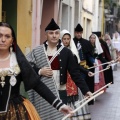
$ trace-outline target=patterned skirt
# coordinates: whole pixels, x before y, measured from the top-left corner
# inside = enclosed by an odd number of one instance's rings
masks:
[[[80,106],[83,102],[79,104],[76,104],[83,99],[84,99],[84,97],[81,92],[80,89],[77,88],[77,87],[71,78],[71,77],[68,72],[67,79],[66,89],[67,90],[59,91],[61,99],[64,100],[62,101],[71,107],[71,108],[75,109]],[[88,104],[86,104],[86,105],[77,111],[71,118],[67,118],[67,120],[91,120],[91,117],[90,112],[88,106]]]
[[[105,73],[101,72],[99,73],[98,74],[98,82],[95,82],[94,89],[94,91],[96,91],[103,87],[104,85],[105,87],[105,81],[104,74]],[[103,70],[103,68],[104,67],[100,66],[98,67],[98,71],[94,71],[97,72]],[[98,64],[103,64],[99,61],[98,59]],[[106,91],[106,88],[103,90]]]
[[[20,98],[15,98],[15,100],[13,99],[14,100],[10,100],[8,107],[8,108],[7,112],[3,113],[0,113],[0,120],[41,120],[37,112],[34,107],[29,101],[30,100],[25,99],[18,97]]]
[[[88,105],[87,103],[86,105],[77,111],[72,117],[67,119],[68,120],[91,120],[91,116]],[[75,109],[80,106],[83,102],[79,104],[76,104],[83,99],[84,99],[84,97],[81,92],[82,91],[78,90],[78,101],[72,102],[73,103],[68,103],[68,105],[74,109]]]

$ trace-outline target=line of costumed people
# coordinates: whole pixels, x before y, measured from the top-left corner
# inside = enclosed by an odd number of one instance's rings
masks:
[[[45,31],[46,41],[41,45],[40,45],[32,50],[27,56],[27,58],[30,63],[40,77],[42,82],[47,86],[48,86],[51,91],[66,104],[70,105],[73,109],[78,106],[75,106],[75,102],[82,99],[83,95],[91,97],[92,95],[83,77],[82,76],[82,72],[80,72],[80,66],[78,64],[80,61],[78,55],[76,54],[77,59],[75,59],[74,52],[66,47],[64,47],[60,39],[60,28],[55,22],[53,18],[45,29]],[[31,101],[34,105],[38,112],[41,117],[42,120],[61,120],[63,116],[63,114],[62,114],[47,103],[42,97],[40,98],[38,94],[33,90],[29,90],[28,94]],[[91,118],[89,110],[87,105],[82,109],[80,110],[76,113],[70,118],[67,119],[80,120],[90,120]],[[73,89],[66,83],[68,83],[69,75],[70,75],[75,84],[71,86],[74,88]],[[90,76],[92,73],[88,71],[83,69],[82,67],[83,71],[85,71],[87,75],[89,72]],[[68,90],[69,86],[71,88]],[[69,36],[70,38],[70,33]],[[76,52],[77,54],[77,49]]]
[[[109,64],[101,65],[108,62],[112,62],[108,44],[103,40],[101,38],[101,32],[94,32],[90,35],[89,40],[82,38],[83,29],[80,24],[78,24],[75,29],[75,36],[72,40],[70,33],[66,30],[62,30],[61,33],[61,39],[64,46],[71,50],[74,55],[74,57],[79,65],[79,68],[82,76],[86,82],[91,92],[95,92],[99,90],[99,89],[103,87],[107,84],[112,82],[113,84],[113,75],[112,68],[111,66],[108,67]],[[68,72],[67,85],[67,95],[70,99],[69,95],[70,96],[73,94],[77,94],[77,89],[73,82],[71,77]],[[78,91],[79,100],[83,99],[83,97],[80,97],[80,91]],[[74,103],[75,105],[75,101],[72,101],[73,104],[70,104],[68,101],[68,105],[73,106]],[[94,103],[94,100],[93,100],[88,103],[90,105]],[[81,110],[86,108],[86,106],[81,109]],[[81,120],[79,117],[78,119],[74,119],[77,120]],[[104,88],[104,91],[106,91],[106,88]],[[72,107],[75,108],[76,106]],[[109,68],[107,69],[106,69],[107,67]],[[94,74],[94,75],[92,74],[93,72]],[[82,119],[84,120],[86,118]],[[79,106],[78,103],[77,105]]]
[[[14,30],[13,29],[8,23],[0,22],[0,120],[41,120],[41,119],[36,110],[29,100],[28,100],[24,97],[20,95],[20,86],[21,82],[23,82],[25,86],[25,90],[27,91],[31,89],[32,89],[38,93],[38,97],[39,99],[40,95],[47,101],[49,102],[50,106],[56,108],[56,112],[58,110],[64,113],[65,114],[71,113],[73,109],[63,103],[59,98],[60,97],[56,97],[50,90],[40,79],[41,79],[31,66],[28,62],[17,44],[17,42]],[[88,88],[84,89],[86,90],[82,90],[86,93],[88,90]],[[39,57],[43,57],[42,55]],[[46,120],[48,119],[43,119]]]
[[[111,58],[109,49],[107,44],[101,37],[101,32],[94,32],[90,35],[89,40],[86,40],[82,38],[83,29],[80,24],[78,24],[75,29],[75,36],[74,41],[78,49],[80,58],[82,62],[81,61],[81,65],[82,65],[84,61],[84,65],[82,66],[86,67],[87,65],[87,69],[88,69],[93,72],[99,74],[95,74],[93,78],[92,76],[91,78],[87,76],[86,79],[86,81],[88,85],[91,92],[93,92],[104,86],[104,85],[109,83],[112,82],[113,84],[113,73],[111,65],[108,69],[102,72],[98,73],[98,71],[102,71],[102,69],[106,69],[106,68],[108,64],[102,65],[99,64],[103,63],[101,64],[105,63],[113,61],[112,60]],[[94,101],[92,101],[88,104],[93,104]],[[80,48],[78,47],[81,46]],[[97,66],[99,67],[96,67]]]
[[[39,76],[41,80],[54,94],[56,96],[62,100],[62,102],[74,109],[81,105],[76,103],[81,100],[85,98],[83,97],[89,96],[91,97],[93,92],[94,92],[105,85],[106,84],[112,81],[113,83],[113,79],[111,67],[107,70],[106,71],[95,74],[94,73],[99,71],[106,67],[107,65],[96,67],[98,65],[102,63],[104,63],[108,61],[108,59],[106,55],[109,55],[108,47],[105,45],[108,45],[101,41],[103,40],[98,39],[97,35],[93,34],[91,35],[89,40],[82,38],[83,30],[83,29],[80,24],[77,25],[75,29],[75,36],[72,40],[71,35],[68,30],[62,30],[60,33],[60,28],[53,19],[52,19],[48,25],[45,29],[45,33],[46,39],[44,43],[35,48],[26,56],[31,65]],[[41,97],[33,90],[30,90],[28,93],[30,100],[33,104],[37,110],[42,120],[58,120],[62,118],[64,114],[62,114],[51,106]],[[84,106],[84,107],[80,109],[74,114],[69,118],[66,119],[70,120],[91,120],[90,112],[88,106],[89,103],[89,105],[94,104],[94,99]],[[111,79],[108,78],[108,74],[111,74]],[[89,69],[94,66],[95,68]]]
[[[82,38],[83,29],[79,23],[75,29],[75,36],[72,40],[70,32],[66,30],[61,31],[60,35],[60,28],[55,22],[53,18],[45,29],[46,40],[43,44],[36,47],[25,57],[18,46],[13,28],[8,24],[0,21],[0,99],[0,120],[24,120],[62,120],[63,114],[71,114],[72,110],[81,105],[76,103],[81,100],[85,97],[91,97],[93,92],[97,90],[106,84],[113,81],[113,76],[111,67],[107,70],[98,74],[92,74],[97,71],[101,70],[107,66],[107,65],[102,66],[89,69],[89,67],[96,66],[99,64],[111,61],[111,59],[108,46],[107,46],[106,42],[99,38],[94,34],[91,35],[89,41]],[[68,120],[90,120],[91,118],[89,109],[87,104],[85,106],[71,116]],[[28,93],[30,101],[24,97],[20,95],[20,85],[23,80],[25,86],[25,90],[29,92]],[[88,103],[93,104],[94,100]],[[33,105],[29,102],[32,101]],[[34,109],[33,104],[35,107]]]

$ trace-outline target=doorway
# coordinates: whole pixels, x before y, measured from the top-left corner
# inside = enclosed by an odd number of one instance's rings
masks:
[[[17,0],[2,0],[2,22],[6,22],[10,24],[13,28],[14,29],[16,36],[17,34]]]

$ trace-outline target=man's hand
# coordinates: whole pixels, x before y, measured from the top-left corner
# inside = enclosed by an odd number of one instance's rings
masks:
[[[93,95],[89,90],[85,95],[85,97],[92,97]]]
[[[88,76],[90,77],[94,76],[94,73],[92,72],[88,72]]]
[[[73,109],[70,107],[66,105],[65,105],[61,106],[61,107],[59,111],[66,115],[69,114],[71,114],[72,117],[73,113]]]
[[[42,69],[41,67],[40,74],[47,77],[52,77],[53,73],[52,69],[49,67],[43,67]]]

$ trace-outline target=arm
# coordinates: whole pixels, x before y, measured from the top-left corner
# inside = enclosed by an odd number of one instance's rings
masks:
[[[60,100],[56,98],[56,97],[50,90],[43,82],[39,80],[40,81],[39,84],[36,85],[33,89],[47,101],[56,108],[59,109],[63,104]],[[58,106],[57,107],[57,105],[58,105]]]
[[[95,61],[94,57],[91,57],[93,56],[89,53],[87,53],[86,56],[90,63],[94,65]]]
[[[90,71],[86,69],[80,65],[79,64],[80,71],[87,75],[88,75],[88,74]]]
[[[75,83],[81,90],[84,95],[89,91],[89,89],[84,79],[82,78],[81,77],[80,71],[78,65],[75,61],[74,57],[71,51],[69,49],[68,52],[68,70],[72,78]]]
[[[103,55],[101,54],[97,55],[99,56],[99,60],[103,63],[107,62],[107,60],[101,56]]]
[[[79,64],[78,65],[78,61],[76,55],[74,55],[75,60],[79,67],[81,73],[82,71],[83,73],[88,75],[89,72],[90,71],[86,69]]]
[[[40,68],[37,68],[36,63],[35,55],[34,54],[34,49],[33,51],[27,54],[26,57],[26,58],[31,65],[33,69],[34,69],[37,74],[38,74],[38,72]]]
[[[40,80],[39,84],[36,85],[33,89],[47,101],[54,107],[61,112],[65,114],[72,114],[72,108],[64,104],[63,103],[60,99],[56,98],[56,97],[45,84],[41,81]]]

